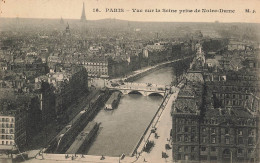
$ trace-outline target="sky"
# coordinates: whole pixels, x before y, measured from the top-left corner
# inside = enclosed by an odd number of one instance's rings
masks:
[[[213,22],[217,20],[220,22],[243,22],[260,23],[260,0],[0,0],[0,17],[17,18],[15,17],[24,18],[50,18],[79,19],[81,15],[83,3],[85,3],[85,11],[87,20],[95,20],[109,18],[113,18],[134,21],[157,21],[180,22]],[[216,10],[220,9],[229,10],[235,10],[235,13],[211,13],[213,12],[201,13],[202,9],[208,9]],[[187,10],[200,10],[200,12],[184,13],[179,14],[179,10]],[[106,9],[120,9],[125,11],[123,12],[106,12]],[[162,9],[166,9],[177,10],[177,13],[162,12]],[[255,10],[257,13],[246,13],[245,9]],[[144,12],[133,12],[133,9],[142,9]],[[145,9],[153,9],[154,12],[145,12]],[[93,10],[98,8],[101,12],[94,12]],[[155,12],[156,9],[160,9],[160,12]]]

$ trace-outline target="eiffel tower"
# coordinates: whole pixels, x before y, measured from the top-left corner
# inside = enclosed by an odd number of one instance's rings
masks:
[[[85,8],[84,1],[83,3],[83,7],[81,17],[81,22],[86,22]]]

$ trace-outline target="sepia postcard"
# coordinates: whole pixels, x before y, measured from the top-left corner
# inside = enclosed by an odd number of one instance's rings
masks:
[[[112,163],[139,163],[143,162],[154,163],[260,163],[259,143],[260,127],[260,8],[260,0],[99,0],[0,0],[0,163],[46,163],[67,162]]]

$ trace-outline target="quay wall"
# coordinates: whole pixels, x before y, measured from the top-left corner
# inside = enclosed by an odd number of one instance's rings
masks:
[[[132,82],[149,74],[153,72],[162,68],[166,67],[172,63],[172,62],[168,63],[167,63],[155,66],[156,67],[152,67],[146,71],[144,71],[142,72],[127,78],[126,80],[125,78],[125,82]]]
[[[148,133],[147,132],[153,128],[152,124],[154,123],[155,119],[158,115],[161,109],[165,109],[164,108],[165,101],[166,103],[169,102],[165,100],[170,99],[167,97],[171,95],[169,94],[167,94],[164,98],[161,104],[158,108],[158,109],[152,119],[144,132],[140,138],[138,142],[135,146],[134,148],[130,154],[130,156],[134,156],[135,152],[136,154],[138,149],[139,148],[143,141],[145,137]],[[147,139],[145,143],[146,145],[147,141],[152,133],[150,132],[146,139]]]
[[[50,141],[48,148],[43,152],[48,153],[65,153],[68,147],[73,143],[73,139],[72,138],[78,135],[88,123],[90,121],[91,121],[98,112],[100,108],[100,105],[104,104],[108,96],[108,92],[104,92],[106,93],[101,93],[95,98],[91,100],[90,105],[85,108],[86,109],[82,111],[75,116],[67,125],[55,138]],[[60,137],[61,141],[59,143]],[[60,145],[57,147],[58,143]],[[63,135],[62,138],[60,136]]]
[[[178,59],[171,61],[166,62],[157,64],[157,65],[151,67],[146,70],[136,74],[132,75],[130,75],[130,77],[125,78],[125,80],[123,81],[128,82],[133,82],[138,79],[142,77],[146,76],[146,75],[151,73],[162,68],[166,67],[175,62],[177,62],[181,60],[184,60],[194,57],[193,55],[188,57],[187,57],[179,59]]]

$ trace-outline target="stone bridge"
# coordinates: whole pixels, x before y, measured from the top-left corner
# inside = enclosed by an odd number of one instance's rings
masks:
[[[156,94],[160,95],[164,97],[165,95],[166,90],[166,86],[164,85],[150,84],[144,83],[140,83],[124,82],[126,83],[115,85],[117,86],[107,85],[107,87],[111,90],[117,90],[123,93],[123,94],[136,93],[142,94],[143,96],[147,96],[151,95]]]

